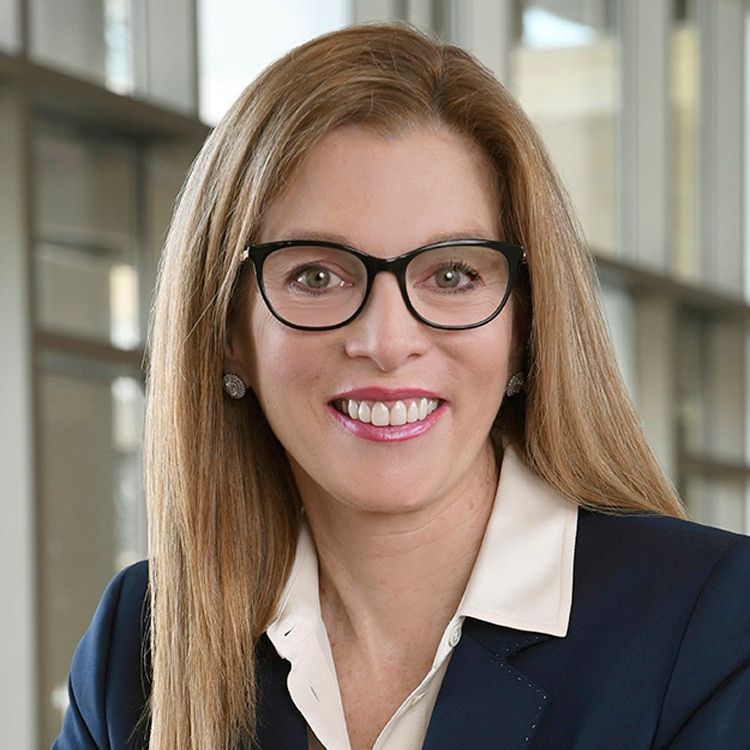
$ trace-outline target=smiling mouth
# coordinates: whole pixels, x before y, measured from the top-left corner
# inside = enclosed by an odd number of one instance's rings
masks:
[[[422,421],[439,406],[441,400],[434,398],[398,400],[389,405],[380,401],[361,401],[353,399],[340,399],[333,401],[332,405],[336,410],[354,420],[379,427],[398,426]]]

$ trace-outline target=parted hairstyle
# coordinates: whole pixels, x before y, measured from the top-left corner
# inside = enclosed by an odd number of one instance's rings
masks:
[[[464,50],[434,40],[408,26],[388,24],[351,27],[311,40],[270,66],[244,92],[207,139],[180,194],[162,258],[150,338],[146,443],[146,469],[150,535],[152,690],[146,721],[152,750],[224,750],[251,743],[256,723],[256,645],[273,613],[293,560],[301,505],[284,450],[271,431],[252,391],[240,402],[222,395],[221,380],[227,325],[236,303],[239,259],[244,248],[258,236],[266,208],[284,190],[311,149],[335,127],[359,126],[391,138],[417,127],[444,127],[476,143],[495,169],[501,240],[523,244],[529,260],[514,291],[514,333],[527,376],[525,392],[503,402],[495,427],[503,443],[513,443],[528,467],[572,502],[601,511],[653,511],[679,516],[684,512],[648,446],[621,379],[597,297],[593,267],[565,193],[536,132],[521,109],[494,76]]]

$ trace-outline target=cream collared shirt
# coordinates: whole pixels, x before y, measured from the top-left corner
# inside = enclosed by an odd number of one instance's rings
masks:
[[[480,550],[461,603],[442,636],[430,671],[384,727],[372,750],[409,750],[421,748],[451,653],[460,640],[464,618],[470,617],[501,626],[558,636],[566,635],[571,610],[574,552],[578,509],[530,472],[510,448],[504,454],[496,496]],[[277,613],[266,633],[280,656],[292,664],[287,683],[291,698],[307,722],[310,750],[351,750],[333,659],[321,613],[318,589],[318,565],[314,542],[308,526],[303,522],[292,572],[282,595]]]

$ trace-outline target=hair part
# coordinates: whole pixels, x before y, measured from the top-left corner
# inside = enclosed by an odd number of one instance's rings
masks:
[[[420,126],[444,126],[477,144],[493,166],[497,183],[499,224],[503,240],[524,245],[529,259],[514,291],[514,323],[519,359],[527,373],[525,392],[503,402],[495,427],[504,442],[514,444],[529,467],[574,503],[602,510],[629,509],[682,515],[682,509],[648,446],[620,376],[597,297],[593,267],[564,192],[536,132],[516,102],[484,67],[465,51],[435,41],[403,24],[353,26],[306,43],[269,67],[239,98],[202,147],[181,193],[162,257],[151,331],[146,440],[146,469],[150,535],[153,677],[150,711],[151,750],[228,750],[253,738],[256,719],[256,644],[272,616],[295,555],[300,503],[285,455],[251,391],[240,403],[224,397],[220,387],[227,325],[235,291],[240,253],[259,233],[265,210],[290,182],[311,149],[334,128],[360,125],[390,138]]]

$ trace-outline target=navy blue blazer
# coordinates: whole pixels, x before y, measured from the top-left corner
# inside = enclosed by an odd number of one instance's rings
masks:
[[[576,546],[572,613],[568,635],[560,638],[467,620],[441,686],[423,750],[750,750],[750,538],[671,519],[648,516],[613,516],[581,511]],[[139,747],[138,724],[149,691],[148,660],[145,652],[147,567],[141,562],[118,575],[108,587],[91,625],[74,655],[70,679],[70,707],[54,750],[128,749]],[[265,638],[259,643],[261,684],[260,722],[257,747],[266,750],[307,750],[306,725],[284,686],[288,667]]]

